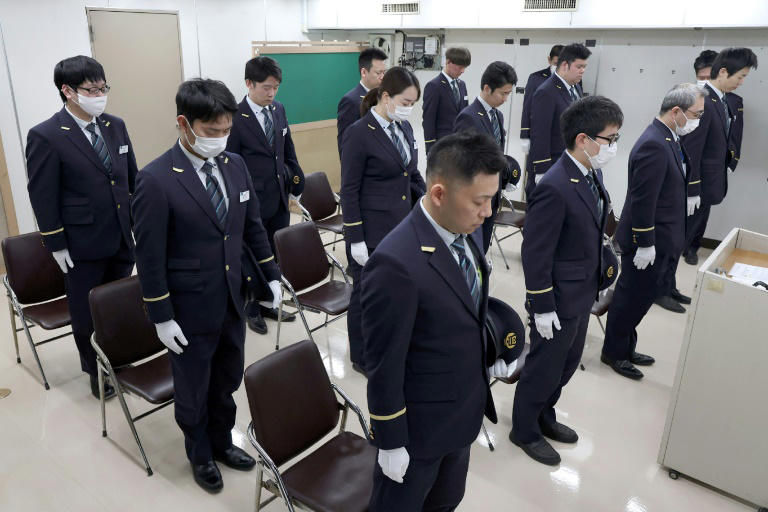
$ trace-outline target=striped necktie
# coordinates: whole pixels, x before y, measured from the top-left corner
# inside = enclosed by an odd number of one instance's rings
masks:
[[[493,135],[497,144],[497,145],[501,146],[501,133],[498,118],[496,113],[496,109],[491,108],[489,112],[493,131]]]
[[[731,119],[730,112],[727,101],[725,95],[723,95],[722,100],[721,100],[723,104],[726,120],[726,127],[728,132],[730,131]]]
[[[453,91],[454,101],[457,107],[457,109],[460,103],[460,93],[458,88],[457,81],[455,78],[451,83],[452,91]]]
[[[595,197],[597,204],[597,208],[599,216],[602,217],[603,207],[603,200],[601,195],[599,191],[599,188],[596,182],[596,178],[593,172],[588,172],[586,176],[585,176],[588,183],[592,192]]]
[[[270,115],[270,111],[268,107],[262,108],[262,113],[264,117],[265,134],[267,138],[269,146],[273,146],[274,142],[274,129],[273,122]]]
[[[96,124],[93,122],[87,125],[86,128],[91,134],[91,142],[101,162],[102,162],[108,173],[111,173],[111,160],[110,155],[103,138],[96,132]]]
[[[402,159],[404,165],[408,165],[408,157],[405,149],[400,138],[397,133],[394,122],[389,124],[388,129],[391,134],[391,139]]]
[[[217,217],[221,224],[224,225],[226,219],[227,211],[223,193],[216,177],[212,175],[213,165],[207,160],[202,167],[201,170],[206,176],[206,191],[213,206]]]
[[[466,254],[465,241],[465,236],[458,236],[451,244],[451,248],[455,251],[458,256],[460,268],[468,285],[473,302],[479,312],[482,295],[482,285],[478,278],[478,274]]]
[[[579,98],[577,93],[576,92],[576,88],[575,86],[571,86],[569,90],[570,91],[570,95],[573,101],[573,102],[578,101]]]

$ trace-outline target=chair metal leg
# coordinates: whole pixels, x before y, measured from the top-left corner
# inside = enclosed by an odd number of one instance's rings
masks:
[[[122,388],[116,378],[113,378],[113,386],[126,419],[130,427],[135,440],[138,446],[146,468],[148,476],[152,476],[153,472],[148,462],[147,458],[135,427],[133,419],[124,398]]]
[[[102,365],[101,361],[97,359],[98,373],[99,396],[100,402],[102,425],[102,437],[107,437],[106,423],[105,400],[105,392],[104,377],[104,373],[101,367]]]
[[[17,307],[20,319],[34,357],[38,366],[44,385],[45,389],[49,391],[50,387],[46,377],[40,360],[37,352],[36,347],[28,327],[26,319],[21,311],[21,307]]]
[[[257,465],[257,481],[256,485],[255,506],[255,512],[260,512],[261,508],[261,495],[263,483],[263,471],[260,461]]]
[[[332,247],[332,249],[335,253],[335,246],[337,241],[338,235],[338,234],[334,232],[334,239]]]
[[[16,359],[17,363],[21,363],[18,341],[18,334],[16,322],[16,316],[15,312],[13,308],[12,301],[10,294],[7,294],[9,312],[14,342],[16,354]]]
[[[279,343],[281,327],[282,320],[283,306],[282,296],[279,304],[278,313],[278,322],[276,338],[275,351],[279,351]],[[282,284],[281,286],[281,296],[282,294]]]
[[[494,238],[496,242],[503,259],[506,269],[509,270],[509,266],[506,257],[500,244],[500,242],[497,236],[496,232],[496,228],[495,225],[492,234],[493,232],[493,238]]]
[[[482,426],[482,431],[487,441],[490,451],[494,451],[496,449],[495,448],[492,442],[488,433],[485,425],[483,421]]]
[[[598,315],[597,319],[603,333],[605,336],[605,328],[602,322],[600,317]]]
[[[299,313],[306,331],[311,341],[315,343],[314,337],[312,335],[312,331],[309,326],[305,316],[304,311],[299,302],[297,298],[294,293],[293,300],[295,305]]]

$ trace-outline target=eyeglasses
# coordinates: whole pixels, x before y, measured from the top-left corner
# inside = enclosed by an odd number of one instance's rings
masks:
[[[617,143],[620,138],[620,134],[616,134],[610,137],[608,137],[597,135],[595,137],[606,141],[610,144],[612,144]]]
[[[700,119],[702,118],[704,114],[704,110],[697,112],[695,112],[689,109],[686,109],[686,112],[688,112],[692,114],[696,119]]]
[[[105,85],[100,88],[96,87],[92,87],[88,88],[77,86],[74,88],[79,89],[86,91],[91,95],[95,95],[99,93],[100,92],[103,94],[107,94],[111,89],[110,85]]]

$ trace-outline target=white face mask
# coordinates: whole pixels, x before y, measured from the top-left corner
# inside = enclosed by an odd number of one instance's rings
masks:
[[[605,145],[600,144],[590,138],[593,142],[597,143],[600,149],[597,155],[591,156],[584,150],[585,155],[587,156],[593,169],[602,169],[611,160],[617,155],[617,143]]]
[[[191,144],[185,132],[185,138],[187,138],[187,142],[192,148],[194,152],[206,158],[212,158],[217,156],[225,150],[228,138],[228,136],[220,137],[200,137],[192,130],[191,125],[187,122],[190,130],[196,139],[194,144]]]
[[[700,119],[690,119],[685,116],[686,122],[684,126],[679,126],[675,116],[673,120],[676,126],[675,131],[679,136],[683,136],[688,134],[695,130],[699,125]]]
[[[557,65],[550,65],[550,68],[551,74],[555,74],[557,67]]]
[[[78,93],[78,104],[86,113],[94,117],[100,116],[105,110],[107,102],[107,96],[105,95],[93,97],[89,96],[84,96]]]
[[[705,80],[697,80],[697,85],[701,87],[704,87],[706,85],[707,81]]]
[[[390,118],[395,121],[407,121],[413,110],[413,106],[407,106],[395,105],[395,109],[393,113],[387,107],[387,112]]]

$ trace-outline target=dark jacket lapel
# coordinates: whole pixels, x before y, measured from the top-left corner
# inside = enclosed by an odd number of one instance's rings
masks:
[[[84,134],[79,126],[68,112],[64,108],[58,113],[58,117],[61,127],[65,129],[66,135],[71,142],[76,147],[103,172],[106,173],[106,169],[100,160],[89,140]],[[104,143],[107,144],[106,138]]]
[[[488,117],[488,113],[483,105],[477,97],[472,104],[473,109],[480,118],[483,125],[487,131],[489,135],[493,136],[493,131],[491,123]]]
[[[263,146],[273,152],[273,148],[270,147],[265,133],[256,115],[253,111],[245,98],[239,103],[237,115],[241,117],[246,121],[246,125],[252,132]],[[273,117],[273,128],[274,126],[274,115]]]
[[[727,138],[728,135],[728,129],[726,117],[725,112],[723,105],[724,100],[720,100],[718,94],[713,87],[708,84],[706,86],[710,91],[709,97],[712,102],[715,109],[720,120],[721,127]]]
[[[601,220],[599,217],[597,209],[597,202],[593,194],[589,184],[581,171],[565,152],[562,157],[564,160],[566,171],[570,179],[574,184],[578,194],[590,212],[597,227],[601,229]],[[606,205],[607,208],[607,200]]]
[[[373,137],[377,140],[400,166],[404,169],[406,168],[401,156],[389,136],[381,126],[370,110],[366,115],[364,119],[368,127],[372,132]]]
[[[654,119],[652,124],[654,127],[665,140],[672,151],[680,173],[684,179],[685,175],[682,161],[678,149],[678,145],[675,141],[668,127],[658,119]],[[682,147],[681,143],[680,147]]]
[[[219,221],[216,215],[211,202],[206,193],[205,189],[192,164],[179,146],[177,141],[172,150],[172,170],[176,175],[178,180],[181,184],[188,192],[218,229],[223,232],[224,228]],[[226,186],[229,194],[230,187]]]

